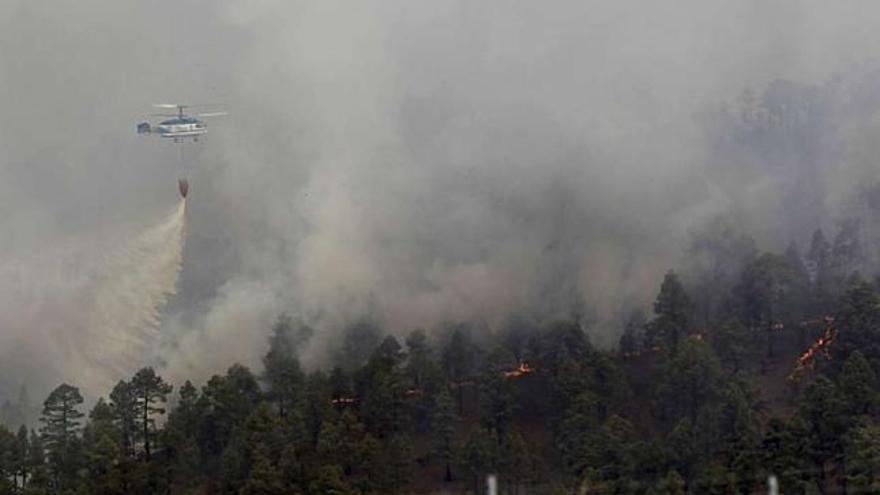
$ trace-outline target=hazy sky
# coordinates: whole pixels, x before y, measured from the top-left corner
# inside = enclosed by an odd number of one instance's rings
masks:
[[[721,156],[706,132],[705,114],[736,103],[746,88],[759,92],[780,77],[834,94],[835,74],[857,74],[846,81],[868,81],[880,43],[880,6],[876,2],[760,1],[599,2],[595,1],[411,1],[360,2],[271,0],[249,1],[0,0],[0,261],[12,263],[36,254],[53,258],[78,246],[97,252],[158,221],[175,204],[177,177],[191,178],[187,244],[179,293],[167,308],[155,357],[169,376],[201,378],[238,360],[256,367],[272,320],[283,309],[314,323],[320,333],[303,361],[317,365],[343,324],[368,312],[398,334],[449,319],[476,319],[493,324],[514,308],[551,316],[579,302],[604,321],[612,321],[624,307],[649,301],[664,271],[677,265],[688,232],[717,215],[734,212],[766,248],[777,248],[795,235],[784,225],[804,220],[778,199],[787,185],[809,183],[824,223],[855,183],[874,180],[872,133],[880,116],[843,109],[828,117],[843,138],[782,156],[781,162],[816,161],[807,179],[793,178],[794,165],[770,171],[740,164],[740,155]],[[6,328],[53,328],[64,345],[82,345],[86,329],[49,323],[79,312],[77,284],[69,284],[63,297],[45,288],[57,283],[57,267],[41,262],[24,282],[0,284],[0,333]],[[211,121],[208,139],[182,148],[134,133],[151,102],[221,103],[232,115]],[[32,376],[40,388],[59,379],[35,368],[58,357],[25,333],[4,337],[0,355],[27,355],[27,372],[1,368],[0,391]],[[593,339],[607,342],[615,330],[601,324]],[[17,312],[23,301],[33,311]]]

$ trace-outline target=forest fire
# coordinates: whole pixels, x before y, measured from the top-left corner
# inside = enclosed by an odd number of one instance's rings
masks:
[[[339,406],[350,406],[355,404],[360,401],[357,397],[350,396],[352,397],[339,397],[331,399],[330,402],[332,405]],[[414,397],[421,396],[425,393],[421,389],[417,388],[412,388],[404,391],[404,395],[407,397]]]
[[[832,316],[827,316],[820,320],[825,322],[826,326],[825,330],[821,336],[805,351],[798,357],[793,371],[789,376],[790,381],[795,379],[814,366],[816,355],[821,352],[828,356],[829,354],[829,346],[833,343],[836,333],[832,325],[834,320]]]
[[[513,370],[504,372],[504,377],[508,379],[516,378],[526,374],[536,371],[527,364],[529,363],[521,362],[517,368]]]

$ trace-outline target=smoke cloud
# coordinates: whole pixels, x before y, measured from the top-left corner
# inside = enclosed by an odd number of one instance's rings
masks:
[[[827,227],[857,207],[858,187],[877,181],[873,159],[880,112],[880,72],[876,64],[880,8],[873,3],[689,1],[653,6],[608,2],[383,2],[379,5],[332,1],[89,1],[40,3],[6,0],[0,8],[0,88],[6,110],[0,118],[0,250],[6,260],[76,242],[95,247],[102,235],[158,218],[173,200],[178,175],[191,177],[187,241],[178,293],[164,309],[153,360],[171,380],[203,378],[237,361],[257,367],[273,320],[282,310],[308,321],[318,331],[302,358],[309,366],[321,366],[345,324],[368,314],[395,334],[452,320],[481,321],[494,329],[513,311],[545,318],[577,312],[589,323],[592,340],[607,345],[615,340],[619,315],[652,299],[664,271],[679,265],[690,234],[723,216],[767,249],[779,249],[792,239],[803,244],[815,226]],[[211,121],[207,140],[181,148],[135,135],[133,126],[159,101],[224,104],[232,115]],[[89,331],[58,324],[21,334],[5,330],[0,357],[9,392],[23,379],[20,362],[51,363],[89,346]],[[40,314],[6,313],[13,327],[75,313],[91,289],[74,285],[57,294],[37,269],[17,281],[0,280],[0,295]],[[60,370],[47,366],[26,376],[45,386],[60,380]]]

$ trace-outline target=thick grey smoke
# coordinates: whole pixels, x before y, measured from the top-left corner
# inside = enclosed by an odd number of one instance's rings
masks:
[[[283,310],[310,321],[319,332],[303,359],[317,366],[345,323],[369,313],[394,333],[449,320],[481,320],[493,327],[512,309],[547,317],[577,310],[594,320],[593,339],[606,343],[615,335],[614,320],[626,308],[648,302],[665,270],[678,264],[689,233],[721,215],[731,218],[765,248],[779,248],[791,239],[803,242],[816,225],[829,226],[846,208],[855,186],[876,180],[873,163],[879,85],[870,64],[877,57],[879,8],[872,3],[691,1],[641,6],[617,2],[477,2],[197,1],[89,1],[44,3],[7,0],[0,5],[0,81],[5,111],[0,116],[0,252],[13,256],[65,242],[93,242],[98,234],[156,217],[174,201],[176,176],[190,175],[189,231],[179,294],[165,310],[161,364],[172,378],[201,378],[236,361],[257,365],[271,321]],[[231,117],[212,122],[207,142],[185,147],[182,162],[171,145],[135,136],[134,125],[152,102],[226,103]],[[779,145],[764,146],[742,129],[741,96],[748,87],[759,99],[776,79],[792,80],[793,88],[780,90],[781,116],[792,98],[813,112],[789,117]],[[58,318],[77,304],[63,297],[44,318]],[[63,335],[65,346],[87,345],[79,335]],[[42,281],[35,277],[26,285],[37,298]],[[57,351],[48,345],[40,359],[55,360]],[[41,385],[59,379],[47,371]]]

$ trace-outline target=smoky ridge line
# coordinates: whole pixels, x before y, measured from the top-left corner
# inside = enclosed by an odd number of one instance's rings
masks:
[[[113,228],[160,206],[162,195],[179,173],[175,150],[138,141],[131,124],[145,106],[158,100],[227,102],[233,116],[191,154],[198,201],[192,201],[181,287],[160,323],[161,361],[178,376],[206,376],[235,360],[257,366],[273,319],[284,311],[301,317],[319,330],[302,358],[311,367],[325,366],[344,328],[367,315],[395,334],[462,319],[498,329],[507,313],[523,311],[544,319],[573,312],[581,316],[595,341],[613,345],[629,307],[648,307],[663,273],[671,267],[685,267],[690,236],[721,217],[766,249],[780,250],[791,239],[803,246],[816,225],[832,236],[838,222],[856,208],[868,226],[874,215],[852,191],[874,183],[872,126],[877,92],[873,29],[879,9],[799,4],[685,2],[676,8],[638,10],[623,6],[569,2],[546,7],[456,4],[418,8],[399,1],[379,7],[347,7],[338,2],[265,3],[244,7],[233,2],[133,4],[99,2],[78,9],[13,2],[3,6],[5,24],[2,86],[20,99],[0,121],[0,208],[8,212],[0,242],[24,251],[78,234],[91,221]],[[65,310],[65,303],[36,293],[32,297]],[[751,108],[739,99],[751,87]],[[169,20],[169,7],[181,14]]]

